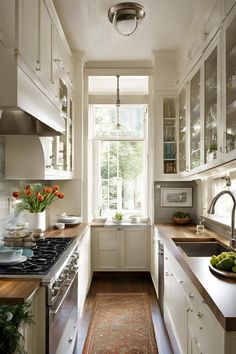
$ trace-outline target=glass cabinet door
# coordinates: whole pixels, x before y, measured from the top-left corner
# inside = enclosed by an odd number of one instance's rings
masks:
[[[164,97],[163,100],[163,146],[164,174],[172,174],[177,172],[176,163],[176,116],[175,97]]]
[[[193,77],[190,82],[190,163],[191,169],[195,168],[199,166],[200,166],[200,130],[201,126],[200,121],[200,68]]]
[[[204,129],[205,127],[204,136],[204,162],[207,163],[217,158],[217,151],[218,147],[217,140],[217,46],[206,60],[204,63],[204,69],[205,77],[204,81],[205,99]]]
[[[228,153],[236,148],[236,139],[235,141],[236,135],[236,17],[235,17],[226,31],[226,152]]]
[[[184,86],[183,88],[180,92],[179,97],[179,171],[182,172],[186,170],[186,135],[187,131],[186,120],[186,89]]]

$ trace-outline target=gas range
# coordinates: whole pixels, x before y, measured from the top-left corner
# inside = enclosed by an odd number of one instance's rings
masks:
[[[28,257],[26,261],[12,265],[8,265],[0,266],[0,276],[5,275],[9,275],[26,276],[24,275],[42,276],[46,275],[55,264],[59,258],[67,249],[70,246],[74,239],[72,238],[47,238],[45,239],[40,239],[37,243],[33,243],[30,249],[32,251],[30,256]]]

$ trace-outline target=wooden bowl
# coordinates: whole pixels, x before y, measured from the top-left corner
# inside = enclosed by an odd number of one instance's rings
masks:
[[[172,217],[171,219],[174,223],[178,225],[182,225],[190,223],[192,219],[187,217],[185,218],[180,218]]]

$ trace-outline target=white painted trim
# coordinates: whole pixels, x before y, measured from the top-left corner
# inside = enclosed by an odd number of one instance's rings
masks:
[[[89,94],[89,104],[116,104],[116,102],[117,96],[113,94],[108,94],[104,93],[106,94]],[[148,102],[148,95],[139,94],[135,95],[136,94],[128,95],[124,95],[122,94],[121,100],[121,104],[147,104]]]

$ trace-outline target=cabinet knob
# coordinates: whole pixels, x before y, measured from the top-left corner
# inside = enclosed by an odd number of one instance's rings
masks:
[[[197,314],[197,315],[199,318],[203,317],[203,312],[202,314],[199,310]]]
[[[36,69],[35,67],[36,71],[40,71],[40,62],[38,59],[36,63]]]
[[[167,276],[169,276],[169,273],[167,272],[164,274]]]
[[[180,285],[181,284],[185,282],[182,280],[179,281]]]
[[[194,298],[194,295],[191,291],[188,295],[190,299],[191,297],[191,299]]]
[[[73,338],[71,337],[70,338],[69,336],[68,341],[70,344],[73,340]]]

